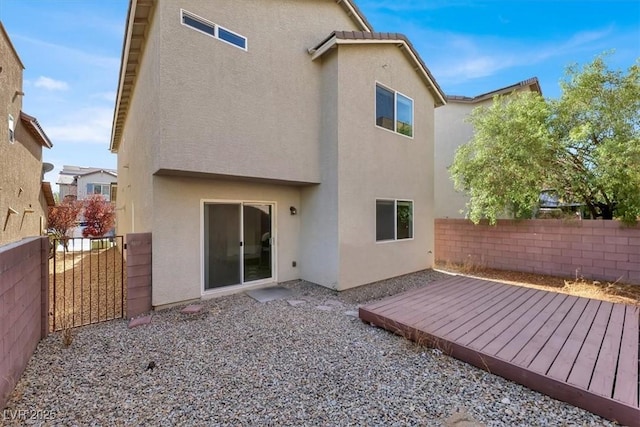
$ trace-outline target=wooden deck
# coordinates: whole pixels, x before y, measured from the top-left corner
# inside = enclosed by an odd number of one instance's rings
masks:
[[[639,353],[640,316],[638,307],[566,295],[459,276],[453,276],[360,308],[359,314],[361,319],[425,345],[438,348],[449,355],[530,388],[624,425],[640,426],[639,391]]]

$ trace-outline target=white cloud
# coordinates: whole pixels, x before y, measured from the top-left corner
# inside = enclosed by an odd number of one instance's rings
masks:
[[[513,40],[496,37],[485,37],[429,31],[417,31],[410,35],[416,46],[440,83],[460,84],[478,78],[491,76],[503,70],[515,67],[538,65],[549,59],[560,58],[582,50],[593,50],[599,42],[604,40],[611,34],[612,28],[606,28],[601,30],[575,33],[567,39],[541,43],[519,40]]]
[[[64,58],[67,63],[73,63],[78,66],[91,66],[103,68],[116,72],[119,68],[120,61],[120,57],[102,56],[86,52],[82,50],[34,38],[16,34],[11,37],[15,40],[20,40],[36,46],[57,58]]]
[[[45,131],[54,144],[61,142],[100,144],[107,146],[110,140],[113,112],[113,108],[89,107],[71,113],[65,116],[59,123],[46,124]]]
[[[69,85],[66,82],[43,76],[39,76],[34,83],[35,88],[36,87],[54,91],[58,90],[63,91],[69,89]]]

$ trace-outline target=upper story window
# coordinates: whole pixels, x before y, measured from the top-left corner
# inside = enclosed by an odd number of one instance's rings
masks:
[[[377,84],[376,87],[376,125],[397,133],[413,138],[413,100],[405,95]]]
[[[413,239],[413,201],[407,200],[383,199],[378,199],[376,202],[376,241],[388,241],[408,239]]]
[[[10,143],[13,143],[15,140],[15,122],[13,116],[9,114],[8,117],[8,138]]]
[[[196,15],[184,10],[181,10],[181,20],[182,24],[210,36],[225,42],[247,51],[247,38]]]
[[[88,183],[86,187],[87,189],[87,197],[88,197],[94,194],[99,194],[104,196],[105,200],[109,201],[111,192],[110,189],[110,184]]]

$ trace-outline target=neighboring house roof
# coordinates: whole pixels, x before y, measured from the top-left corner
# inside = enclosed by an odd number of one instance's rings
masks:
[[[44,147],[51,148],[53,145],[35,117],[33,117],[21,111],[20,114],[20,118],[23,124],[37,141]]]
[[[42,192],[45,198],[48,207],[49,206],[55,206],[55,201],[52,190],[51,185],[49,182],[42,182],[41,186]]]
[[[447,95],[447,101],[465,103],[477,103],[492,98],[497,95],[508,93],[527,87],[532,91],[538,92],[541,96],[542,94],[541,88],[537,77],[533,77],[526,80],[495,90],[473,97],[453,95]]]
[[[144,48],[145,40],[153,9],[158,0],[130,0],[125,31],[121,60],[119,81],[113,119],[110,146],[111,152],[117,152],[122,135],[122,131],[127,115],[131,98],[137,75],[138,68]],[[345,11],[354,22],[364,31],[371,32],[373,28],[356,5],[353,0],[335,0]]]
[[[57,184],[60,185],[70,185],[74,183],[74,178],[73,176],[65,175],[59,175]]]
[[[317,59],[338,45],[343,44],[395,44],[400,48],[415,65],[417,70],[427,85],[434,97],[436,102],[436,106],[440,106],[446,104],[446,96],[425,64],[409,40],[405,35],[398,33],[391,33],[360,31],[334,31],[323,41],[318,45],[310,50],[313,60]]]
[[[10,48],[12,52],[22,68],[23,69],[25,68],[24,65],[21,60],[6,31],[1,21],[0,22],[0,31],[4,37],[7,41]]]
[[[83,167],[67,165],[64,165],[62,170],[60,172],[60,179],[61,181],[64,175],[69,175],[74,177],[78,176],[82,176],[89,175],[95,173],[105,173],[117,177],[117,170],[94,167]],[[64,185],[70,183],[74,180],[72,179],[68,182],[63,182]]]

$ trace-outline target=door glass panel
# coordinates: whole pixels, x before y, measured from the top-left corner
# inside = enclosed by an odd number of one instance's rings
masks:
[[[240,204],[205,204],[204,209],[204,263],[205,289],[211,289],[223,286],[241,284],[240,256],[241,252],[240,241]]]
[[[245,204],[243,207],[244,255],[244,282],[248,282],[272,277],[272,234],[271,223],[272,205]]]

